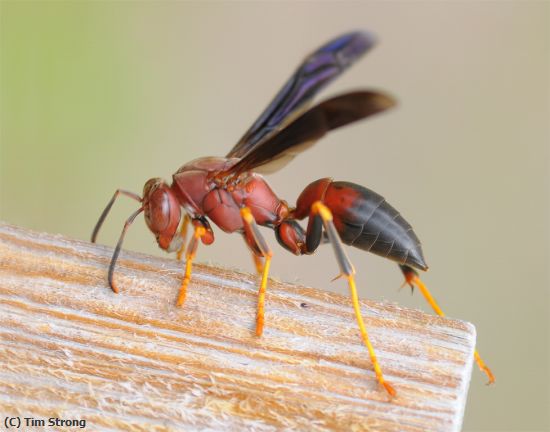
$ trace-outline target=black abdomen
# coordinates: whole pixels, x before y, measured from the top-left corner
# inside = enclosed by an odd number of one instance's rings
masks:
[[[337,181],[330,184],[323,200],[333,213],[336,227],[344,243],[376,254],[394,261],[400,264],[406,264],[421,270],[427,270],[420,242],[409,223],[381,196],[374,191],[353,183]]]

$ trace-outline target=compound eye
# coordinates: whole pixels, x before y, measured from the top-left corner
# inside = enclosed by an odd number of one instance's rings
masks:
[[[161,188],[154,190],[149,194],[145,210],[145,220],[150,230],[157,235],[165,230],[169,223],[170,217],[170,201],[167,193],[163,190]]]
[[[161,189],[158,189],[152,193],[149,199],[148,226],[154,233],[161,233],[167,228],[170,222],[170,200],[167,192]]]
[[[178,201],[169,188],[165,185],[161,185],[160,187],[150,190],[146,206],[145,213],[146,222],[150,230],[155,234],[158,243],[161,248],[165,250],[170,250],[173,239],[178,227],[181,215],[181,210]]]

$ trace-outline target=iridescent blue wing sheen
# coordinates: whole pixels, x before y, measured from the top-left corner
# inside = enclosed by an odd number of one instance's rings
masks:
[[[266,136],[274,131],[281,129],[291,119],[296,117],[301,111],[305,109],[318,92],[335,79],[375,44],[375,39],[372,34],[365,32],[351,32],[336,38],[321,47],[306,58],[255,122],[227,155],[227,157],[242,157],[247,153]]]

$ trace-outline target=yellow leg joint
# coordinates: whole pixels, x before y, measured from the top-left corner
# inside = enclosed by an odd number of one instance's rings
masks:
[[[311,207],[313,212],[319,214],[323,220],[327,221],[331,221],[333,220],[333,216],[331,211],[320,201],[316,201]]]
[[[264,263],[261,258],[256,255],[253,252],[252,256],[255,266],[257,274],[260,275],[263,273],[264,265]]]
[[[240,212],[241,216],[246,223],[250,225],[251,225],[256,222],[249,208],[245,207],[244,207],[240,209]]]

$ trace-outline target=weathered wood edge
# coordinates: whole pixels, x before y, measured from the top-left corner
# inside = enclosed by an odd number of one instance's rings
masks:
[[[271,281],[267,301],[267,323],[265,335],[260,341],[252,335],[257,278],[252,275],[201,265],[196,266],[188,302],[182,311],[172,306],[182,273],[182,265],[173,260],[126,252],[122,253],[118,275],[123,294],[116,296],[106,287],[104,275],[113,249],[55,235],[39,233],[0,223],[0,302],[2,317],[0,330],[11,346],[24,348],[29,335],[36,337],[36,329],[25,328],[25,319],[31,320],[32,315],[21,314],[16,304],[37,304],[44,308],[47,320],[67,332],[72,318],[55,315],[55,307],[93,315],[98,325],[92,329],[108,339],[121,330],[120,323],[131,324],[125,332],[126,343],[144,344],[131,338],[144,325],[158,331],[149,333],[147,344],[160,345],[155,349],[179,350],[182,339],[189,344],[191,339],[210,344],[213,352],[201,353],[194,345],[179,353],[177,361],[170,363],[177,369],[180,362],[200,360],[205,366],[196,370],[197,376],[208,376],[209,355],[221,355],[225,362],[218,373],[234,386],[230,392],[242,392],[243,401],[250,395],[251,386],[238,386],[242,381],[269,392],[276,387],[281,394],[271,396],[253,412],[232,410],[228,425],[263,430],[294,428],[303,430],[306,424],[313,430],[332,430],[350,426],[360,430],[460,430],[471,372],[476,329],[470,323],[433,316],[391,304],[362,301],[363,312],[383,368],[398,390],[400,396],[391,402],[376,385],[366,350],[360,345],[349,299],[333,293]],[[233,363],[236,353],[255,363],[268,362],[271,370],[263,375],[261,366],[252,377]],[[171,420],[176,430],[209,427],[207,415],[194,425],[183,418]],[[11,396],[0,400],[3,410],[28,403],[31,394]],[[33,379],[52,375],[46,366],[30,365],[28,385],[32,388]],[[2,344],[0,348],[0,363],[7,371],[15,365]],[[289,409],[288,403],[296,403],[297,394],[308,394],[305,410]],[[119,421],[113,430],[133,430],[136,425]],[[26,375],[3,376],[3,384],[17,382]],[[75,358],[81,361],[91,354],[72,347]],[[209,389],[216,400],[223,400],[223,391]],[[222,409],[217,406],[209,416],[223,415]],[[265,416],[262,410],[275,408],[280,411]],[[171,396],[163,387],[159,401]],[[22,326],[15,336],[9,325]],[[30,360],[19,352],[21,365]],[[154,350],[144,356],[155,362]],[[121,345],[111,348],[114,352],[125,351]],[[77,364],[76,372],[81,372],[79,379],[87,379]],[[296,370],[288,374],[291,364]],[[252,414],[262,412],[255,420]]]

